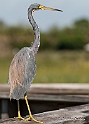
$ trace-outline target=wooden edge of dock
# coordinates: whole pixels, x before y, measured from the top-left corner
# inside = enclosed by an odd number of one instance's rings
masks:
[[[75,102],[80,103],[89,103],[89,84],[32,84],[30,88],[27,93],[28,97],[28,100],[39,101],[37,100],[42,101],[47,101],[52,102],[50,101],[63,102],[68,102],[68,103],[72,102],[77,103]],[[0,99],[9,99],[9,96],[10,86],[6,84],[2,85],[4,84],[0,84]],[[24,97],[20,98],[23,99],[23,98]]]
[[[86,105],[82,105],[73,107],[68,107],[63,109],[52,111],[45,112],[33,115],[35,119],[42,121],[43,121],[44,124],[65,124],[63,123],[68,124],[76,124],[74,123],[79,124],[89,124],[89,104],[84,104]],[[0,123],[5,124],[14,124],[12,123],[17,124],[21,124],[19,123],[23,124],[27,123],[32,124],[38,124],[32,121],[26,122],[22,120],[17,120],[13,118],[8,118],[10,119],[3,119],[5,120],[1,119],[0,122]]]
[[[34,93],[39,94],[61,94],[59,95],[63,94],[63,95],[67,94],[66,95],[68,94],[77,95],[75,94],[80,95],[89,95],[89,84],[80,84],[82,83],[77,84],[77,83],[72,84],[70,83],[68,84],[64,83],[66,84],[60,83],[61,84],[57,83],[59,84],[32,84],[28,91],[28,93],[36,94]],[[11,85],[5,84],[0,84],[0,93],[6,92],[5,93],[9,92],[10,86]]]

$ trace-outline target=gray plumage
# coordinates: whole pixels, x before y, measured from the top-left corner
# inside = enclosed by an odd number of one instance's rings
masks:
[[[16,54],[11,63],[9,73],[10,90],[10,98],[12,98],[18,100],[23,96],[24,96],[24,95],[29,88],[33,80],[36,73],[36,64],[35,59],[33,55],[33,53],[30,48],[26,47],[23,48]]]
[[[8,82],[10,85],[10,98],[12,98],[18,100],[26,93],[30,86],[33,80],[36,73],[36,68],[35,55],[36,55],[40,45],[40,33],[39,28],[34,19],[32,15],[35,10],[48,10],[59,11],[63,11],[61,10],[55,9],[43,6],[39,4],[32,4],[28,9],[28,17],[30,24],[31,24],[34,31],[34,41],[31,46],[32,47],[25,47],[20,50],[14,57],[11,63],[9,71],[9,78]]]

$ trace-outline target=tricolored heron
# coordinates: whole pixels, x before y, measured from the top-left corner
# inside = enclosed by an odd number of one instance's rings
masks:
[[[46,7],[42,5],[35,3],[37,4],[32,4],[28,9],[28,17],[30,24],[31,24],[34,31],[34,41],[30,47],[25,47],[20,50],[14,57],[11,63],[9,71],[9,79],[8,81],[10,85],[10,99],[12,98],[17,100],[18,106],[18,117],[16,118],[25,120],[29,121],[27,120],[32,120],[39,123],[44,123],[33,118],[33,116],[32,116],[28,102],[26,93],[27,91],[30,87],[36,73],[36,68],[35,55],[36,55],[40,45],[40,33],[39,28],[33,17],[33,15],[32,15],[34,11],[39,10],[44,10],[61,11],[62,13],[62,10],[55,9],[48,7]],[[29,117],[27,118],[25,118],[21,117],[19,103],[19,99],[24,96],[24,98],[26,102],[29,113]]]

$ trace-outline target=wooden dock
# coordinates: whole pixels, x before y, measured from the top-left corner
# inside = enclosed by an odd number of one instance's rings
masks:
[[[57,120],[60,122],[59,120],[63,121],[66,120],[70,121],[72,120],[73,122],[73,116],[74,118],[76,114],[77,115],[76,111],[78,111],[78,117],[82,118],[82,115],[87,115],[88,117],[89,110],[88,112],[89,107],[88,102],[89,104],[89,84],[32,84],[31,88],[29,89],[27,93],[29,102],[31,109],[32,113],[36,115],[33,115],[40,120],[44,120],[45,124],[46,123],[45,121],[46,119],[44,118],[48,118],[48,121],[46,121],[50,123],[47,124],[51,124],[51,119],[50,122],[49,122],[49,118],[55,120],[55,117],[53,118],[52,115],[56,115],[59,115],[56,118],[60,118]],[[17,104],[16,100],[9,101],[9,85],[0,85],[0,118],[4,119],[7,118],[11,118],[15,116],[17,116]],[[20,103],[21,112],[22,116],[24,116],[28,114],[25,102],[23,99],[24,98],[21,98]],[[77,110],[75,106],[78,105],[83,105],[84,103],[84,106],[80,107],[79,106],[78,110]],[[66,114],[71,113],[72,110],[72,114],[65,116],[69,118],[66,118],[64,120],[65,115]],[[81,112],[79,108],[81,108],[84,107],[85,110]],[[11,122],[9,123],[12,123],[12,121],[16,121],[14,119],[10,119]],[[76,120],[76,118],[75,117],[74,121],[80,121],[81,119],[80,120]],[[62,119],[61,115],[61,113],[64,117]],[[51,116],[50,110],[51,112],[52,110],[52,114]],[[43,113],[41,114],[35,114],[37,113]],[[65,107],[69,107],[70,109],[69,109]],[[75,111],[74,115],[73,112],[73,111]],[[83,116],[84,118],[87,116]],[[73,123],[69,123],[67,124],[71,124]],[[75,110],[72,109],[73,107]],[[30,123],[34,124],[31,122],[30,122]],[[81,122],[77,123],[80,124],[80,123]],[[1,122],[3,121],[2,119]],[[50,118],[49,116],[50,114]],[[52,124],[54,124],[53,122]],[[58,124],[60,124],[59,122]],[[65,108],[67,109],[64,109]],[[58,113],[55,113],[56,112]],[[8,122],[8,119],[7,120]]]
[[[43,113],[35,114],[34,117],[35,118],[39,120],[43,121],[44,124],[76,124],[74,123],[79,124],[89,124],[89,104],[87,104],[83,105],[74,107],[70,107],[58,110],[45,112]],[[32,121],[27,122],[20,120],[15,120],[14,118],[10,118],[8,119],[2,119],[1,118],[0,123],[5,124],[38,124]]]

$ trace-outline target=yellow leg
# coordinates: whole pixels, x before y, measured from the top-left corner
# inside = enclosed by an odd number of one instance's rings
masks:
[[[44,123],[33,118],[32,114],[31,113],[30,109],[27,98],[27,95],[25,94],[24,98],[26,102],[29,113],[29,117],[25,119],[27,120],[26,121],[32,120],[32,121],[42,124]]]
[[[18,109],[18,117],[14,117],[17,119],[19,119],[23,120],[25,119],[21,117],[20,111],[19,100],[17,101]]]

